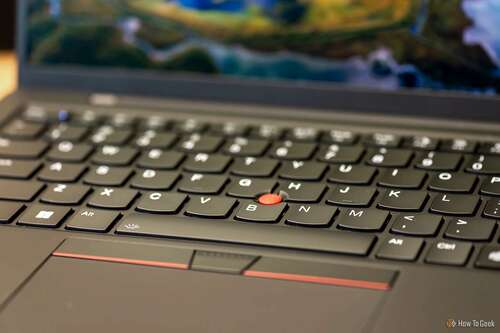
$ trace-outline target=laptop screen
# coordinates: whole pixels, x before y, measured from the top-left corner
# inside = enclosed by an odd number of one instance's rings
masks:
[[[390,90],[406,89],[410,88],[455,91],[495,95],[500,91],[500,1],[496,0],[28,0],[28,15],[27,62],[34,65],[104,67],[148,70],[167,75],[174,72],[218,77],[223,76],[308,83],[317,82]]]

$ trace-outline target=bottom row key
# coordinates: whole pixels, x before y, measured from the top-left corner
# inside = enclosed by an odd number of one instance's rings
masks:
[[[75,214],[68,222],[65,227],[66,229],[83,231],[102,232],[108,231],[114,222],[116,222],[120,218],[121,214],[117,212],[111,211],[91,209],[82,209]]]
[[[34,205],[30,207],[22,214],[17,223],[20,225],[24,225],[44,227],[50,227],[54,228],[59,226],[63,221],[72,211],[71,209],[66,207],[62,207],[39,205]]]
[[[385,241],[381,244],[377,254],[376,253],[377,258],[386,259],[398,260],[405,261],[414,261],[417,259],[420,252],[424,244],[423,240],[418,238],[400,237],[396,236],[392,236],[385,239]]]
[[[432,245],[427,254],[425,261],[429,263],[447,265],[462,266],[466,264],[472,250],[472,245],[468,243],[451,241],[437,241]]]

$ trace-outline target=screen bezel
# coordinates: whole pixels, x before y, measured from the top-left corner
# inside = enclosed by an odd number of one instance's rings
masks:
[[[500,96],[488,96],[457,92],[402,89],[398,91],[390,91],[343,86],[339,84],[274,80],[270,81],[250,78],[223,77],[214,77],[206,75],[171,73],[166,74],[142,70],[92,68],[73,66],[48,66],[32,65],[27,62],[26,55],[27,0],[18,0],[17,29],[17,51],[19,62],[19,77],[20,87],[52,89],[60,89],[93,93],[110,93],[122,95],[155,96],[155,97],[266,105],[298,108],[302,107],[319,110],[352,111],[384,114],[385,115],[419,116],[445,118],[452,120],[466,119],[479,121],[500,122]]]

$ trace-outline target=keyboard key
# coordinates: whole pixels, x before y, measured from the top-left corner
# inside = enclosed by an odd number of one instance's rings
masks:
[[[281,185],[279,189],[279,193],[284,197],[285,201],[290,202],[318,202],[327,188],[323,183],[317,183],[295,182],[286,182]]]
[[[87,144],[75,144],[71,142],[67,141],[62,141],[57,144],[51,148],[47,155],[47,158],[54,161],[67,162],[82,162],[93,152],[93,147]]]
[[[480,190],[481,194],[488,195],[500,196],[500,177],[496,177],[494,176],[492,177],[487,177],[483,182]]]
[[[154,115],[155,116],[148,116],[139,120],[138,128],[141,129],[146,130],[161,131],[165,130],[169,127],[170,123],[169,119],[166,118],[162,116],[158,116]]]
[[[187,134],[196,133],[201,133],[205,131],[207,127],[207,124],[200,121],[196,119],[188,119],[175,122],[172,129],[176,132],[181,133]]]
[[[148,130],[159,131],[165,130],[169,127],[170,123],[169,119],[166,118],[162,116],[153,115],[155,116],[148,116],[139,120],[138,128]]]
[[[178,190],[182,192],[198,194],[216,194],[221,192],[228,180],[226,176],[211,175],[197,174],[187,174],[181,181],[178,186]]]
[[[44,186],[42,183],[36,182],[29,182],[13,180],[0,180],[0,200],[25,201],[32,201],[37,194],[40,193]]]
[[[231,166],[231,173],[237,175],[241,176],[254,177],[267,177],[272,175],[279,165],[278,161],[266,158],[260,158],[248,157],[246,158],[242,158],[236,159],[235,163]]]
[[[243,136],[247,134],[250,128],[246,125],[230,122],[225,122],[227,123],[213,125],[210,129],[210,133],[217,135],[225,136],[230,137],[239,137]]]
[[[118,128],[129,128],[133,127],[137,124],[137,120],[134,116],[123,113],[117,113],[110,117],[109,122],[113,127]]]
[[[383,195],[378,204],[378,207],[392,210],[411,211],[421,211],[427,200],[428,196],[426,192],[420,191],[415,191],[394,189],[390,189],[385,191],[384,195]]]
[[[52,115],[43,107],[36,105],[30,105],[23,111],[22,115],[23,119],[32,122],[45,123],[50,121],[53,119],[50,119]]]
[[[271,156],[278,159],[289,160],[306,160],[311,158],[314,153],[316,149],[316,144],[311,143],[307,143],[288,141],[284,141],[282,142],[278,142],[274,144],[271,150]]]
[[[93,166],[84,178],[84,182],[88,184],[102,186],[121,186],[129,179],[132,174],[132,170],[128,168],[112,167],[103,165],[101,166]]]
[[[74,182],[78,180],[86,170],[86,166],[82,164],[70,164],[58,162],[54,162],[45,166],[38,175],[38,179],[49,182]]]
[[[288,140],[297,141],[309,142],[313,142],[317,141],[321,133],[319,130],[311,127],[296,127],[286,132],[286,137],[284,137]]]
[[[403,139],[399,136],[394,134],[384,133],[375,133],[369,135],[365,138],[364,143],[369,146],[381,147],[390,148],[395,148],[399,146],[402,140]]]
[[[222,197],[201,196],[199,197],[191,197],[186,207],[185,214],[191,216],[206,218],[224,218],[228,216],[231,212],[236,203],[236,200]]]
[[[452,171],[457,170],[462,160],[462,155],[453,153],[437,152],[432,151],[418,157],[416,162],[415,167],[420,169],[438,171]]]
[[[489,199],[484,209],[483,215],[486,217],[494,218],[496,219],[500,219],[500,199]]]
[[[45,138],[51,141],[58,142],[66,141],[73,142],[78,142],[82,140],[86,136],[88,132],[88,128],[80,126],[76,126],[70,125],[66,123],[62,123],[55,125],[48,130],[45,134]]]
[[[139,167],[146,168],[156,169],[171,170],[176,169],[185,158],[185,154],[179,152],[171,151],[165,151],[158,149],[153,149],[149,151],[138,160],[137,164]]]
[[[476,176],[472,175],[457,173],[441,172],[432,177],[429,183],[429,189],[436,191],[449,192],[457,192],[470,193],[474,188],[477,178]]]
[[[232,140],[228,141],[223,148],[223,152],[230,155],[237,156],[260,156],[264,154],[267,150],[270,144],[268,140],[249,139],[241,137],[237,137]]]
[[[321,148],[318,154],[318,160],[329,163],[356,163],[360,160],[366,150],[361,146],[341,146],[336,144],[332,144],[332,145]]]
[[[101,164],[113,166],[127,166],[131,164],[138,154],[138,150],[134,148],[106,145],[99,147],[92,158],[92,162],[96,164]]]
[[[181,139],[177,146],[179,150],[186,152],[197,153],[212,153],[216,151],[223,144],[224,140],[223,138],[215,136],[195,134],[190,135]]]
[[[345,186],[337,186],[333,188],[330,194],[327,199],[327,203],[336,205],[345,206],[368,207],[377,193],[377,188],[348,186]]]
[[[137,196],[138,192],[134,190],[125,189],[107,188],[104,187],[96,189],[94,193],[90,198],[87,204],[92,207],[110,209],[126,209],[130,206]]]
[[[388,212],[375,209],[354,209],[349,208],[344,210],[337,220],[337,227],[339,228],[356,230],[365,231],[378,231],[382,229],[388,220],[390,216]]]
[[[390,232],[406,235],[427,237],[425,236],[432,236],[436,235],[439,230],[442,223],[443,218],[441,216],[423,213],[424,214],[402,214],[398,215],[393,224]]]
[[[262,205],[252,201],[246,201],[248,202],[243,202],[235,217],[235,218],[239,220],[251,222],[270,223],[275,223],[279,221],[287,205],[283,203],[272,205]]]
[[[377,258],[404,261],[414,261],[417,259],[420,252],[424,244],[423,239],[395,236],[388,236],[382,243],[376,255]]]
[[[104,232],[108,231],[111,227],[121,216],[119,212],[100,210],[87,208],[83,208],[76,212],[70,220],[66,224],[65,228],[71,230],[85,231],[98,232]]]
[[[465,165],[465,169],[467,172],[484,175],[500,175],[500,156],[495,156],[491,155],[489,156],[481,155],[471,160],[471,161]]]
[[[171,147],[177,140],[177,135],[172,133],[162,132],[158,132],[154,130],[148,130],[139,134],[133,141],[134,145],[139,148],[146,148],[151,149],[155,148],[160,149],[166,149]]]
[[[167,190],[171,189],[180,177],[179,173],[170,171],[158,171],[150,169],[145,170],[140,170],[134,177],[131,181],[131,187],[148,190]]]
[[[39,136],[44,129],[46,129],[44,125],[39,123],[27,122],[21,119],[15,119],[10,122],[3,128],[1,132],[3,136],[10,138],[17,139],[33,139]]]
[[[286,215],[286,223],[292,225],[302,226],[307,227],[329,227],[331,224],[334,216],[337,211],[337,208],[333,207],[318,205],[302,205],[292,204],[289,208]]]
[[[39,201],[50,204],[65,205],[76,205],[80,204],[91,190],[89,187],[80,185],[55,184],[48,187],[43,193]]]
[[[207,220],[202,222],[186,218],[172,216],[166,224],[164,217],[135,213],[121,221],[117,229],[117,234],[123,234],[147,236],[189,239],[224,242],[306,250],[366,256],[375,242],[375,236],[371,235],[325,230],[316,230],[312,228],[297,228],[273,226],[266,226],[249,223],[233,223],[226,221]],[[269,208],[278,206],[265,206]]]
[[[182,168],[187,171],[199,173],[223,173],[232,161],[231,157],[226,156],[218,154],[214,154],[198,153],[199,154],[189,156]]]
[[[148,116],[144,118],[139,119],[139,121],[138,128],[141,129],[146,130],[161,131],[165,130],[169,127],[170,123],[169,119],[166,118],[166,117],[155,115],[151,116]]]
[[[41,166],[41,163],[37,161],[29,161],[6,159],[0,159],[0,178],[26,179],[30,178]]]
[[[444,240],[434,242],[429,250],[425,259],[427,263],[446,265],[459,266],[464,266],[467,262],[469,257],[472,250],[472,245],[468,243],[458,242]]]
[[[480,154],[484,154],[499,155],[500,153],[500,142],[490,142],[488,143],[484,143],[480,146],[478,151]]]
[[[384,171],[381,175],[378,181],[378,185],[386,187],[392,187],[410,189],[419,189],[422,185],[427,176],[425,172],[419,170],[403,169],[390,169]]]
[[[250,136],[252,137],[271,140],[275,140],[280,139],[283,135],[283,130],[277,126],[273,125],[265,124],[263,124],[251,130]]]
[[[7,224],[13,221],[15,218],[24,207],[24,205],[18,203],[8,202],[0,202],[0,224]]]
[[[52,206],[38,205],[38,204],[30,207],[22,214],[17,223],[20,225],[25,225],[41,227],[48,227],[55,228],[59,226],[63,221],[63,220],[73,211],[69,208],[58,206]]]
[[[451,140],[444,140],[441,145],[440,150],[445,151],[451,152],[466,153],[472,153],[476,150],[477,144],[477,142],[471,140],[463,139],[453,139]]]
[[[128,129],[117,129],[111,126],[105,125],[107,126],[102,126],[95,130],[88,140],[95,145],[115,145],[119,146],[123,145],[129,141],[132,136],[133,132]]]
[[[432,138],[427,136],[415,136],[410,138],[406,139],[403,145],[404,147],[416,150],[425,150],[429,151],[437,149],[440,143],[441,142],[437,139]]]
[[[488,246],[484,246],[480,252],[475,264],[476,266],[481,268],[496,269],[500,269],[500,245],[490,245]]]
[[[227,191],[227,195],[235,197],[245,198],[252,199],[257,197],[262,194],[267,193],[272,193],[277,183],[275,180],[263,179],[237,178],[232,181]]]
[[[0,157],[5,158],[34,159],[39,157],[47,150],[48,146],[47,142],[39,141],[17,141],[0,137]]]
[[[86,110],[83,112],[74,114],[72,118],[71,119],[71,123],[78,126],[87,127],[93,127],[97,125],[103,121],[105,117],[101,117],[98,113],[98,112],[91,110]]]
[[[486,241],[491,238],[496,226],[496,222],[495,221],[478,218],[455,218],[450,221],[445,233],[445,237],[463,240],[480,241]]]
[[[327,170],[327,166],[321,163],[314,162],[296,161],[290,162],[285,162],[282,166],[279,172],[279,177],[287,179],[298,180],[310,180],[312,181],[321,179],[323,175]]]
[[[430,208],[432,212],[441,214],[450,215],[473,215],[480,201],[479,197],[474,195],[448,194],[438,194],[433,200]]]
[[[374,166],[383,167],[403,167],[407,166],[410,162],[413,156],[413,152],[408,150],[395,149],[391,149],[381,148],[379,151],[370,153],[367,160],[367,164]]]
[[[341,145],[351,145],[355,144],[358,140],[359,139],[359,135],[354,133],[355,132],[340,130],[331,130],[325,133],[324,133],[322,137],[322,141],[329,143]]]
[[[187,195],[178,193],[156,192],[149,192],[142,197],[137,205],[136,210],[149,213],[164,214],[174,214],[178,212],[181,208],[184,203],[188,198]]]
[[[367,185],[371,183],[376,173],[377,172],[375,168],[371,167],[356,165],[349,165],[343,164],[339,166],[334,168],[330,172],[327,177],[329,182],[338,183],[350,184],[357,185]]]

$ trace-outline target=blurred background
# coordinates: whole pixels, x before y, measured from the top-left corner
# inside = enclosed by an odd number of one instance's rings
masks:
[[[15,0],[1,0],[0,3],[0,49],[4,50],[8,49],[12,49],[14,45],[14,20],[15,22],[14,8]]]
[[[13,51],[15,42],[14,39],[15,11],[14,9],[16,0],[0,0],[0,99],[14,90],[16,83],[16,60]]]

